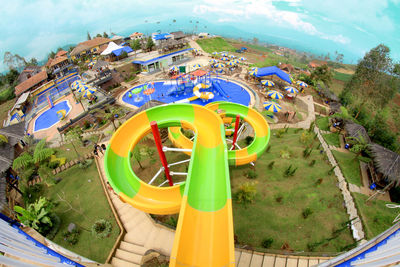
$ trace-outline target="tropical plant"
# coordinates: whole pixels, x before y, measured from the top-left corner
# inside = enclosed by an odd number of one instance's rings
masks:
[[[0,145],[2,145],[6,143],[8,143],[8,139],[7,136],[0,134]]]
[[[40,197],[37,201],[33,203],[28,205],[26,209],[19,206],[14,206],[14,210],[18,213],[17,217],[21,222],[23,224],[37,230],[41,233],[46,233],[50,229],[53,224],[51,220],[51,214],[53,207],[52,203],[44,197]]]
[[[253,203],[256,195],[257,193],[256,186],[255,188],[256,183],[255,182],[249,183],[251,182],[247,182],[242,184],[241,184],[235,194],[235,197],[238,203],[241,203],[245,204],[249,203]]]
[[[74,245],[79,241],[79,237],[80,233],[79,229],[76,228],[71,231],[65,231],[63,234],[64,240],[68,242],[70,245]]]
[[[20,156],[14,159],[13,164],[13,169],[18,170],[24,169],[33,164],[33,159],[31,155],[27,152],[23,152]]]
[[[46,147],[46,141],[45,139],[41,139],[38,144],[36,144],[34,151],[33,160],[35,164],[38,164],[48,159],[54,154],[54,150],[50,148]]]
[[[112,228],[112,226],[110,222],[104,219],[99,219],[101,220],[98,220],[92,225],[91,230],[92,233],[95,237],[100,239],[103,238],[107,237],[111,232]]]
[[[363,152],[368,153],[369,144],[367,140],[362,136],[357,136],[359,137],[349,137],[348,136],[347,141],[352,144],[352,147],[350,149],[350,151],[356,154],[355,158],[358,158]]]
[[[271,247],[272,244],[274,240],[272,239],[274,238],[267,238],[263,240],[261,244],[263,248],[267,248]]]

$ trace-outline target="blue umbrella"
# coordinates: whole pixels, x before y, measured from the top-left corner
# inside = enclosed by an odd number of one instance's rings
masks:
[[[235,59],[237,57],[234,55],[229,55],[228,57],[231,59]]]
[[[229,61],[229,58],[225,56],[224,56],[220,58],[220,60],[225,61]]]
[[[229,55],[225,52],[222,52],[220,53],[222,57],[227,57]]]
[[[266,86],[270,86],[268,87],[273,86],[275,85],[274,82],[273,82],[269,80],[261,80],[261,84],[265,85]]]
[[[193,65],[193,68],[201,68],[201,65],[197,63]]]
[[[208,61],[212,64],[214,64],[218,63],[218,60],[215,59],[211,59]]]
[[[178,67],[174,65],[175,66],[173,66],[168,70],[173,71],[179,71],[179,68]]]
[[[244,61],[248,60],[244,57],[240,57],[239,60]]]
[[[225,66],[225,65],[221,63],[218,63],[214,65],[216,68],[224,68]]]
[[[270,111],[275,113],[280,111],[283,108],[280,105],[274,102],[267,101],[266,103],[265,101],[263,105],[266,110]]]
[[[228,62],[227,65],[230,66],[234,66],[237,65],[233,62]]]
[[[302,87],[308,87],[308,84],[302,81],[298,80],[299,81],[296,81],[297,84]]]

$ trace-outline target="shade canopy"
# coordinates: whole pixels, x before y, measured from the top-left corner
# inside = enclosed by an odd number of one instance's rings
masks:
[[[123,46],[118,45],[113,42],[110,42],[107,47],[101,54],[102,55],[108,55],[112,53],[113,51],[123,48]]]
[[[117,49],[111,52],[116,56],[120,56],[123,53],[125,53],[123,52],[130,53],[134,51],[128,46],[124,47],[123,47],[119,49]]]
[[[273,112],[278,112],[283,108],[280,105],[274,102],[267,101],[266,103],[265,101],[263,105],[266,110]]]
[[[288,74],[280,69],[276,66],[269,66],[271,67],[258,68],[258,70],[256,74],[254,75],[257,77],[262,77],[271,75],[275,75],[281,79],[291,84],[292,82],[290,78],[289,74]]]

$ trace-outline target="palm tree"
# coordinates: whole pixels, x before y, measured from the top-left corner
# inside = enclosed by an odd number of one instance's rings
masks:
[[[31,165],[33,163],[33,159],[31,155],[27,152],[23,152],[20,156],[14,159],[13,164],[12,166],[14,170],[19,170],[24,169]]]
[[[363,153],[361,152],[365,152],[368,153],[369,144],[367,140],[363,136],[359,136],[357,137],[349,137],[346,139],[350,142],[349,143],[353,145],[350,149],[350,151],[356,154],[355,159]]]
[[[36,145],[34,150],[33,161],[37,166],[48,159],[54,154],[54,150],[51,148],[47,147],[46,141],[45,139],[41,139],[37,145]]]

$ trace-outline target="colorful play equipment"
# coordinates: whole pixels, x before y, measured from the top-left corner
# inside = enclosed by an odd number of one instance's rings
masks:
[[[214,94],[211,92],[200,92],[201,89],[208,89],[212,86],[210,84],[200,83],[193,87],[193,94],[198,98],[206,100],[209,100],[214,98]]]
[[[105,156],[105,171],[110,184],[123,201],[146,212],[154,214],[173,214],[179,212],[179,219],[170,260],[170,266],[235,266],[232,206],[228,164],[235,166],[249,163],[256,160],[266,149],[270,135],[269,127],[264,117],[256,111],[243,105],[226,102],[215,102],[203,107],[198,105],[184,104],[174,104],[158,106],[139,113],[123,124],[112,137]],[[152,130],[161,156],[165,148],[160,149],[161,144],[158,132],[158,127],[176,127],[174,131],[170,129],[170,136],[175,144],[186,147],[186,151],[191,151],[191,157],[186,182],[167,187],[156,187],[143,182],[132,170],[130,163],[131,152],[141,139]],[[228,151],[225,139],[224,123],[220,116],[238,116],[253,127],[255,133],[253,142],[246,148]],[[192,142],[181,133],[180,127],[193,130],[196,134]],[[169,176],[173,175],[166,164],[164,170]],[[168,181],[173,184],[171,176]]]
[[[60,110],[56,112],[58,116],[60,121],[64,119],[66,115],[67,111],[66,113],[66,110],[62,109],[63,110]]]
[[[47,103],[48,101],[49,108],[53,108],[54,105],[52,101],[50,96],[47,96]]]

